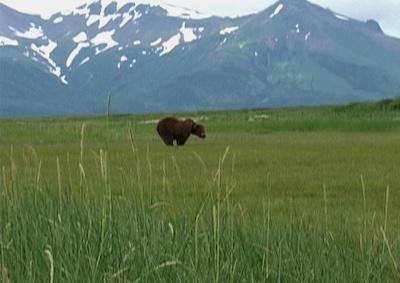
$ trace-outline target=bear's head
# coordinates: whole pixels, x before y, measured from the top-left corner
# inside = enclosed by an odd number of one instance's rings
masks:
[[[191,133],[199,137],[204,139],[206,136],[205,131],[205,127],[203,125],[195,123],[194,121],[192,125]]]

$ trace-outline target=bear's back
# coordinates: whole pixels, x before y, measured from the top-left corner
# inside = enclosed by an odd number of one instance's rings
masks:
[[[164,136],[175,136],[187,131],[186,126],[183,120],[177,118],[177,117],[172,116],[168,116],[163,118],[158,122],[157,129],[159,135]]]

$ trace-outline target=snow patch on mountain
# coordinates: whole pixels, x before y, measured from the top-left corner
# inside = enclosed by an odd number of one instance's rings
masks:
[[[165,4],[159,3],[160,4],[156,4],[167,11],[167,15],[171,17],[177,17],[185,19],[192,19],[196,20],[203,19],[211,17],[210,15],[204,14],[197,11],[186,8],[181,7],[169,4]]]
[[[120,69],[123,62],[129,61],[128,60],[127,56],[123,55],[124,56],[121,56],[117,65],[117,68]]]
[[[218,45],[220,46],[224,45],[227,41],[227,39],[225,36],[224,40]]]
[[[300,33],[300,29],[299,24],[296,24],[296,33]]]
[[[100,3],[102,9],[101,14],[104,15],[104,10],[112,3],[116,3],[116,11],[119,11],[124,5],[128,4],[132,4],[136,7],[141,4],[146,5],[150,5],[150,7],[158,6],[165,10],[166,10],[168,16],[173,17],[178,17],[184,19],[203,19],[211,17],[211,15],[204,14],[194,10],[173,5],[169,4],[165,4],[163,0],[147,0],[143,1],[127,0],[94,0],[85,4],[73,9],[64,9],[60,14],[64,16],[75,15],[73,16],[79,15],[83,16],[87,19],[91,16],[90,13],[89,6],[94,3]],[[50,14],[41,14],[42,19],[47,20],[53,16]],[[90,23],[92,24],[98,20],[92,18]],[[147,9],[146,13],[150,12]],[[125,17],[128,17],[127,12]],[[121,13],[117,15],[122,16]],[[102,20],[106,22],[106,19]]]
[[[349,18],[343,15],[338,14],[334,14],[335,17],[341,20],[345,21],[349,21]]]
[[[120,69],[121,69],[121,67],[122,63],[128,61],[128,57],[127,57],[124,55],[120,57],[119,60],[118,65],[117,63],[117,68]]]
[[[87,36],[85,32],[80,32],[80,33],[76,35],[73,39],[73,40],[75,43],[79,43],[82,42],[87,41]]]
[[[67,9],[63,10],[60,12],[62,16],[71,16],[69,15],[78,16],[84,16],[86,20],[89,17],[90,11],[88,7],[88,4],[85,4],[83,5],[71,10],[72,9]],[[46,20],[49,18],[47,15],[42,15],[42,18]]]
[[[233,27],[228,27],[221,30],[219,33],[222,35],[230,34],[234,32],[240,28],[237,26],[231,26]]]
[[[86,57],[83,61],[82,59],[82,62],[80,62],[79,66],[83,65],[89,61],[90,59],[90,57]]]
[[[56,76],[59,77],[64,84],[68,84],[68,83],[65,79],[65,75],[63,78],[61,75],[61,69],[54,61],[50,56],[53,51],[57,46],[57,43],[53,41],[49,40],[49,41],[48,45],[37,46],[36,44],[32,43],[30,47],[30,48],[38,54],[44,59],[46,60],[49,65],[49,71]]]
[[[63,22],[63,17],[60,16],[60,17],[55,18],[53,21],[54,24],[58,24],[62,22]]]
[[[86,21],[87,26],[90,26],[95,23],[98,22],[98,28],[100,29],[104,27],[111,21],[113,21],[119,17],[123,16],[122,15],[117,13],[105,15],[105,11],[109,3],[106,2],[108,1],[101,1],[101,11],[99,15],[95,14],[89,14],[89,16],[87,19],[87,23]]]
[[[270,15],[270,18],[272,18],[279,14],[284,7],[284,6],[281,2],[276,8],[274,12]]]
[[[142,14],[141,13],[136,11],[134,6],[132,7],[131,7],[129,11],[125,13],[122,14],[122,18],[123,18],[119,26],[121,28],[127,24],[128,22],[137,20],[137,19],[141,18]],[[133,11],[133,15],[132,13]]]
[[[54,50],[57,46],[57,43],[51,40],[50,39],[48,45],[43,45],[39,47],[38,48],[38,53],[45,56],[46,57],[50,57],[50,55]]]
[[[134,46],[140,45],[141,43],[141,41],[139,40],[135,40],[133,43]]]
[[[15,35],[19,37],[30,39],[35,39],[39,38],[43,36],[43,31],[41,26],[37,27],[36,26],[34,23],[31,23],[29,29],[23,32],[21,32],[12,27],[9,28],[13,31],[14,31]]]
[[[113,47],[118,45],[118,43],[112,38],[113,34],[114,36],[115,30],[110,30],[112,31],[108,31],[102,32],[98,34],[93,38],[89,41],[95,46],[103,45],[107,45],[102,49],[98,48],[96,51],[96,54],[98,54],[107,50]]]
[[[80,42],[76,47],[70,54],[67,59],[66,63],[66,67],[69,68],[77,55],[78,55],[81,50],[81,49],[89,47],[91,45],[87,42]]]
[[[142,17],[142,13],[141,12],[137,12],[135,9],[134,14],[134,16],[132,20],[135,21],[141,18]]]
[[[99,14],[101,15],[90,15],[86,23],[88,27],[97,22],[98,22],[98,28],[100,29],[106,26],[110,21],[113,21],[122,15],[116,14],[111,14],[106,16],[103,14]]]
[[[102,8],[102,12],[106,11],[105,10],[110,4],[115,3],[116,5],[116,10],[119,11],[124,5],[129,4],[133,4],[141,2],[142,1],[128,0],[94,0],[96,1],[92,1],[92,3],[100,2]]]
[[[67,79],[66,81],[66,76],[64,75],[63,74],[60,78],[61,82],[67,85],[68,83]]]
[[[311,36],[311,32],[308,32],[305,36],[305,41],[308,41],[309,37]]]
[[[136,65],[137,60],[136,62],[136,59],[133,59],[131,64],[129,66],[131,69],[135,63]]]
[[[117,1],[111,0],[100,0],[101,7],[101,11],[99,15],[89,15],[87,22],[87,26],[89,26],[96,22],[99,22],[98,28],[100,29],[106,26],[109,22],[121,17],[122,18],[121,22],[119,26],[121,28],[131,21],[134,21],[141,18],[142,14],[134,9],[138,6],[131,0],[121,0]],[[129,11],[121,14],[116,12],[112,14],[106,15],[106,8],[112,3],[116,3],[116,11],[118,11],[126,4],[133,4]]]
[[[0,36],[0,46],[18,46],[18,41],[16,40],[11,39],[3,36]]]
[[[184,43],[185,42],[191,42],[197,39],[197,37],[195,33],[194,34],[195,28],[186,28],[186,24],[184,21],[182,24],[182,28],[181,26],[180,31],[183,36]]]
[[[133,17],[134,16],[128,13],[124,13],[122,16],[123,19],[122,20],[119,26],[121,28],[127,24]]]
[[[162,42],[162,38],[161,37],[156,40],[150,43],[151,44],[149,45],[153,47],[158,45]]]
[[[164,42],[163,41],[162,47],[163,49],[159,56],[162,56],[169,53],[176,47],[179,45],[181,38],[181,34],[179,33],[177,33]]]

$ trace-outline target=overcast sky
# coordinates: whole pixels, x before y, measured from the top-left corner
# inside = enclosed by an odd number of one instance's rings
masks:
[[[400,38],[400,0],[381,0],[377,1],[369,0],[311,0],[311,1],[324,7],[328,7],[332,10],[357,19],[364,20],[373,18],[379,22],[386,33]],[[225,16],[234,16],[252,13],[260,11],[277,1],[275,0],[181,0],[131,0],[134,2],[163,2],[193,9],[204,13]],[[47,16],[60,10],[68,10],[87,2],[86,0],[0,0],[0,2],[23,12],[39,14]]]

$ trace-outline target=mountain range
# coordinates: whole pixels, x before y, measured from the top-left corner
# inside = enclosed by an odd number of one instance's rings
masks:
[[[386,35],[375,20],[359,21],[318,6],[305,0],[280,0],[260,13],[234,18],[227,18],[205,15],[195,11],[166,4],[152,5],[128,1],[99,0],[82,5],[71,11],[57,13],[48,18],[22,13],[0,3],[0,116],[67,115],[106,113],[109,100],[111,113],[196,111],[200,110],[250,108],[301,105],[332,104],[381,99],[400,95],[400,40]]]

